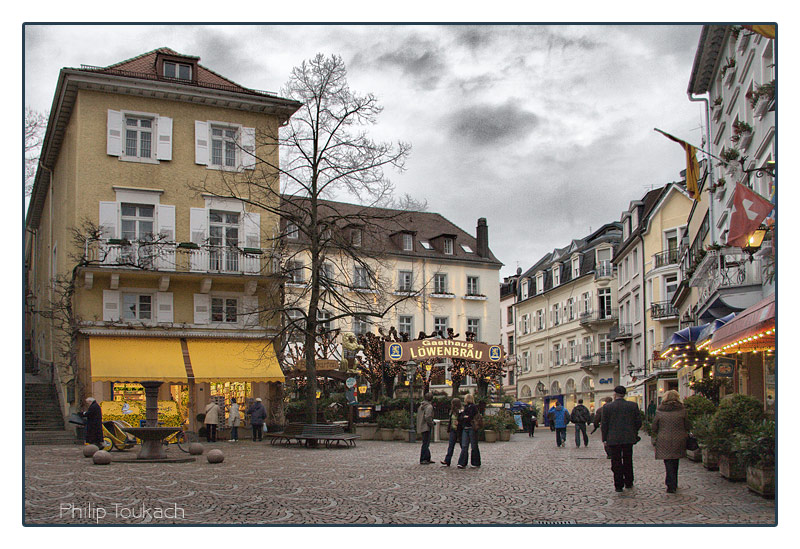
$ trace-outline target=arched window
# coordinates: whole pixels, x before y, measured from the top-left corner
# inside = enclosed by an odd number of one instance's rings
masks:
[[[591,376],[586,376],[582,379],[581,386],[581,392],[585,393],[594,392],[594,380]]]
[[[521,397],[524,398],[530,398],[531,396],[531,390],[530,386],[526,385],[525,384],[522,388],[521,393]]]
[[[565,388],[565,394],[572,394],[576,392],[576,388],[574,379],[570,378],[566,381]]]
[[[536,387],[535,392],[536,397],[541,397],[546,396],[546,389],[544,385],[540,382]]]
[[[561,394],[561,390],[560,385],[558,381],[554,381],[551,385],[551,389],[550,394],[553,395],[557,395]]]

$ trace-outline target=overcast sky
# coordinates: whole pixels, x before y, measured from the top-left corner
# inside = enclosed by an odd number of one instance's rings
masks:
[[[344,57],[352,90],[375,93],[385,109],[372,133],[377,139],[410,141],[413,148],[404,173],[388,173],[399,194],[408,193],[474,236],[478,217],[487,217],[491,250],[505,265],[500,276],[512,275],[518,266],[525,270],[548,252],[619,218],[622,210],[652,187],[678,180],[685,163],[683,149],[654,131],[654,126],[699,145],[703,136],[701,104],[688,102],[686,92],[701,25],[583,26],[514,25],[510,26],[304,26],[134,26],[26,26],[24,57],[26,105],[42,111],[50,110],[59,68],[86,65],[106,66],[163,46],[202,58],[199,63],[247,87],[278,92],[294,66],[320,52]]]

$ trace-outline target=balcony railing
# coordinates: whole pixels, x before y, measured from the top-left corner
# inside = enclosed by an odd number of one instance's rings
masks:
[[[595,353],[591,355],[585,355],[581,357],[581,368],[587,368],[619,363],[617,353],[609,352],[601,352],[599,353]]]
[[[595,279],[606,277],[614,277],[614,269],[613,264],[609,261],[601,261],[596,265],[595,270]]]
[[[653,268],[655,269],[671,265],[677,265],[679,264],[682,251],[676,248],[661,252],[653,255]]]
[[[661,301],[657,302],[652,302],[650,311],[653,319],[673,318],[677,318],[679,314],[678,310],[671,304],[671,301]]]
[[[616,321],[618,317],[618,312],[611,310],[605,310],[601,311],[590,311],[581,313],[578,321],[582,324],[586,324],[610,322]]]
[[[711,299],[714,294],[722,289],[756,285],[762,285],[762,272],[760,260],[750,261],[746,254],[737,249],[737,251],[717,250],[710,250],[700,263],[690,280],[690,286],[698,287],[698,301],[697,306],[699,310]]]
[[[91,264],[102,266],[152,271],[192,272],[238,274],[272,274],[272,264],[267,253],[259,249],[210,246],[184,247],[175,243],[155,242],[94,242],[85,246],[85,258]]]
[[[626,323],[620,323],[617,327],[617,331],[615,339],[630,339],[633,334],[632,324]]]

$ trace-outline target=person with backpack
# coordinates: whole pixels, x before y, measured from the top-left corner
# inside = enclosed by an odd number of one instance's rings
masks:
[[[557,447],[565,447],[566,439],[566,427],[570,420],[570,414],[559,401],[556,406],[552,408],[549,413],[549,417],[552,427],[556,433],[556,437]]]
[[[461,446],[461,450],[457,466],[460,470],[466,468],[468,459],[470,458],[470,448],[472,451],[470,465],[471,468],[479,468],[481,464],[477,433],[483,426],[483,417],[478,408],[475,404],[473,395],[469,393],[464,398],[465,406],[458,416],[459,423],[458,428],[462,431]]]
[[[583,437],[584,446],[588,447],[589,439],[587,433],[587,425],[591,420],[591,415],[589,409],[583,405],[583,399],[579,399],[578,404],[573,409],[570,418],[571,422],[575,424],[575,439],[576,447],[580,447],[581,432]]]

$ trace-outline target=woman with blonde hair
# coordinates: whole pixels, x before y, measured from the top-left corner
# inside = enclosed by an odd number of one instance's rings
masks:
[[[651,428],[651,434],[656,438],[655,449],[655,458],[664,460],[666,474],[665,481],[668,493],[675,493],[678,485],[678,468],[680,458],[686,457],[686,440],[691,427],[688,418],[687,411],[680,400],[679,393],[674,390],[669,390],[665,395],[661,404],[657,409]]]
[[[475,405],[473,395],[469,392],[464,398],[465,406],[458,416],[458,428],[461,432],[461,450],[458,461],[458,469],[464,469],[467,465],[468,458],[472,468],[479,468],[481,464],[478,442],[477,430],[473,427],[473,420],[479,412],[479,408]],[[470,460],[470,447],[472,452]]]
[[[462,406],[461,402],[459,398],[453,398],[451,402],[451,410],[448,419],[447,430],[449,438],[449,442],[447,452],[445,457],[441,462],[442,466],[449,467],[453,455],[456,442],[460,440],[462,432],[458,419]]]

